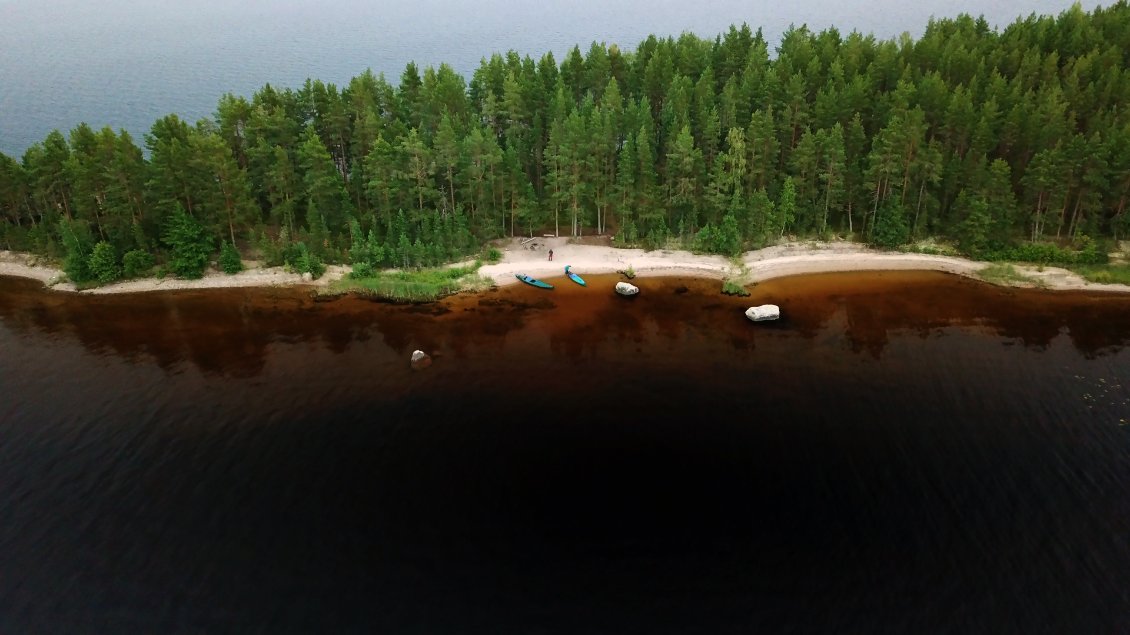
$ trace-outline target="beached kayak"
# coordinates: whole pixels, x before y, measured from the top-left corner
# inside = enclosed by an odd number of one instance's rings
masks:
[[[540,280],[536,279],[524,274],[515,274],[516,278],[527,284],[540,288],[549,289],[553,289],[553,285]]]
[[[587,286],[586,281],[578,275],[570,271],[571,266],[567,265],[564,269],[567,276],[574,282],[582,286]]]

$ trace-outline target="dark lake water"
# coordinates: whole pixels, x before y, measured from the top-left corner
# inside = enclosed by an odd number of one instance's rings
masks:
[[[764,283],[746,300],[720,295],[717,281],[644,279],[635,301],[614,296],[611,276],[549,292],[518,286],[412,308],[352,299],[316,303],[303,290],[230,290],[94,297],[47,292],[30,282],[0,278],[0,632],[5,633],[927,633],[1116,633],[1130,628],[1130,297],[1001,289],[938,273],[866,273],[790,278]],[[741,316],[744,306],[768,301],[782,305],[781,322],[754,325]],[[435,355],[431,368],[412,372],[407,357],[417,347]]]
[[[711,39],[734,23],[763,28],[772,50],[789,24],[806,24],[817,31],[834,25],[844,33],[856,30],[888,39],[906,31],[920,36],[931,16],[984,15],[991,24],[1002,26],[1030,13],[1057,14],[1071,6],[1071,0],[865,0],[850,2],[796,0],[784,4],[740,0],[621,0],[573,0],[453,2],[449,0],[341,0],[331,3],[308,0],[183,0],[179,2],[54,0],[0,0],[0,151],[16,157],[56,127],[65,133],[81,122],[130,130],[138,144],[157,118],[176,112],[191,122],[211,116],[222,92],[249,96],[265,83],[298,88],[308,76],[343,85],[369,67],[396,83],[407,62],[436,66],[444,61],[469,77],[482,58],[512,49],[536,58],[551,50],[559,61],[575,43],[585,50],[592,41],[605,41],[631,50],[649,34],[674,37],[686,30]],[[1087,11],[1098,3],[1084,2]]]

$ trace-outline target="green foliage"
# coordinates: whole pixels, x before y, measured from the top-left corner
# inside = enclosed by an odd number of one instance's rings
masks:
[[[204,227],[178,204],[166,222],[162,240],[170,251],[169,268],[178,277],[190,279],[202,278],[212,251],[213,243]]]
[[[661,216],[653,225],[643,241],[644,248],[649,250],[662,249],[666,247],[669,237],[669,232],[664,220]]]
[[[291,248],[292,244],[288,227],[282,226],[279,231],[277,238],[272,238],[265,229],[260,230],[256,243],[256,247],[259,253],[259,257],[263,262],[265,266],[274,267],[285,265],[287,250]]]
[[[634,221],[630,218],[622,224],[620,237],[622,238],[622,243],[629,246],[631,245],[635,245],[639,239],[638,229]]]
[[[104,241],[100,241],[94,246],[89,259],[88,267],[90,275],[101,284],[108,284],[120,278],[122,274],[118,261],[116,252],[112,245]]]
[[[995,263],[984,268],[977,272],[978,277],[985,281],[997,284],[1011,286],[1041,286],[1038,280],[1024,274],[1015,268],[1013,265],[1005,263]]]
[[[736,256],[740,254],[742,250],[742,240],[738,225],[736,218],[733,214],[727,214],[723,219],[722,223],[715,235],[715,247],[714,252],[730,256]]]
[[[482,252],[482,242],[506,233],[616,233],[617,245],[665,248],[680,243],[714,253],[733,254],[748,245],[772,244],[788,233],[810,236],[862,235],[878,247],[902,246],[911,235],[944,235],[978,258],[1002,258],[1021,239],[1095,237],[1099,242],[1130,234],[1130,108],[1123,53],[1130,38],[1130,6],[1123,2],[1088,13],[1077,7],[1058,16],[1031,16],[1000,31],[966,16],[930,21],[918,39],[886,40],[793,28],[776,47],[744,28],[718,38],[649,38],[629,54],[604,43],[571,50],[561,65],[549,54],[537,62],[499,55],[483,60],[469,84],[449,66],[406,69],[396,85],[367,71],[341,88],[312,79],[296,90],[265,86],[250,98],[225,95],[213,119],[194,126],[172,114],[155,121],[140,149],[127,134],[80,124],[67,135],[55,130],[17,160],[0,155],[0,246],[62,258],[73,280],[86,281],[96,239],[122,251],[165,245],[171,270],[199,276],[218,239],[251,236],[258,258],[269,265],[347,261],[361,269],[426,267]],[[179,205],[209,238],[168,236],[165,214]],[[1102,250],[1082,242],[1071,250],[1073,262],[1102,262]],[[1038,252],[1024,258],[1066,263],[1063,254]]]
[[[125,253],[122,258],[123,272],[123,276],[128,279],[140,277],[144,275],[150,271],[154,264],[154,259],[152,255],[146,251],[138,249],[134,249]]]
[[[501,260],[502,256],[502,252],[496,248],[489,248],[486,253],[485,257],[488,262],[493,264],[497,263]]]
[[[783,235],[794,222],[796,218],[796,194],[795,183],[791,176],[786,178],[778,201],[776,206],[775,213],[779,235]]]
[[[726,214],[720,226],[716,228],[708,224],[695,235],[694,245],[695,251],[720,254],[730,256],[738,256],[741,252],[741,237],[736,219],[733,214]]]
[[[31,252],[53,258],[58,257],[59,245],[55,234],[44,224],[29,226],[18,226],[0,222],[0,248],[15,251]]]
[[[352,275],[332,284],[329,293],[354,292],[400,302],[430,302],[465,289],[476,289],[485,287],[487,282],[475,275],[481,263],[468,267],[451,267],[422,269],[409,271],[381,272],[369,272],[365,275],[359,275],[356,266]]]
[[[1109,258],[1106,252],[1099,248],[1099,244],[1088,237],[1083,236],[1077,241],[1075,250],[1063,248],[1051,243],[1025,243],[1018,245],[992,248],[970,255],[986,261],[1002,261],[1025,262],[1043,265],[1099,265],[1107,263]]]
[[[222,271],[229,275],[238,273],[243,270],[242,260],[239,252],[231,242],[225,241],[222,245],[218,263]]]
[[[969,204],[966,217],[958,226],[957,238],[959,247],[966,253],[976,258],[981,257],[990,251],[993,220],[989,210],[988,203],[978,197],[973,199]]]
[[[93,239],[88,225],[82,222],[62,220],[60,224],[60,234],[65,252],[63,269],[69,279],[76,284],[81,284],[95,279],[94,274],[90,271],[89,262],[90,255],[94,247]]]
[[[723,282],[722,293],[726,295],[745,297],[749,296],[750,292],[742,285],[735,281],[731,280],[726,280]]]
[[[1074,262],[1075,258],[1074,254],[1051,243],[1026,243],[1009,249],[986,255],[992,260],[1006,260],[1044,264],[1065,264]]]
[[[708,223],[695,234],[692,244],[693,250],[699,252],[713,252],[717,241],[716,236],[717,232],[712,225]]]
[[[309,250],[304,242],[294,243],[293,248],[288,251],[286,264],[294,271],[298,273],[309,273],[313,279],[318,279],[324,274],[326,267],[314,252]]]
[[[909,238],[909,230],[903,210],[895,205],[887,205],[880,209],[877,213],[871,233],[870,243],[878,247],[891,249],[906,243]]]
[[[367,262],[358,262],[352,265],[352,269],[349,275],[352,278],[358,279],[369,278],[373,276],[375,271],[372,265]]]
[[[1077,265],[1069,267],[1074,271],[1082,276],[1090,282],[1104,284],[1115,284],[1130,285],[1130,265]]]
[[[1077,242],[1078,250],[1075,255],[1075,263],[1085,265],[1104,264],[1109,261],[1109,257],[1106,251],[1102,250],[1098,242],[1085,235],[1078,238]]]

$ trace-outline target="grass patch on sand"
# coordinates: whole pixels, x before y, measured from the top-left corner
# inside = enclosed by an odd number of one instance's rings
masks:
[[[745,297],[750,296],[750,292],[742,285],[738,282],[733,280],[723,280],[722,293],[726,295]]]
[[[1088,281],[1093,283],[1130,285],[1130,265],[1124,264],[1111,264],[1107,265],[1077,265],[1071,266],[1068,268],[1082,276]]]
[[[477,262],[471,266],[455,267],[427,268],[418,270],[375,272],[371,275],[357,278],[347,276],[330,284],[325,293],[331,295],[354,293],[382,298],[397,302],[419,303],[436,301],[441,298],[461,291],[485,289],[490,286],[490,282],[476,274],[482,263]]]
[[[730,259],[731,268],[728,272],[723,280],[722,289],[722,294],[733,296],[746,297],[751,294],[746,288],[745,280],[746,282],[749,278],[751,272],[740,257],[734,257]]]
[[[939,241],[935,238],[931,237],[901,247],[900,251],[911,253],[915,253],[928,255],[951,256],[960,256],[962,255],[956,247],[951,244]]]
[[[984,281],[996,284],[1010,286],[1043,286],[1043,282],[1038,279],[1024,274],[1011,264],[1005,263],[995,263],[985,267],[977,272],[977,276]]]

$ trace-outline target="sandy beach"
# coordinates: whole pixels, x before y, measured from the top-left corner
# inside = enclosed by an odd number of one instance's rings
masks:
[[[638,277],[689,276],[733,280],[743,285],[780,277],[828,272],[914,270],[938,271],[976,278],[978,272],[989,264],[955,257],[877,251],[855,243],[839,242],[806,242],[790,243],[745,253],[739,263],[720,256],[695,254],[686,251],[626,249],[603,245],[578,244],[566,238],[545,237],[533,239],[513,239],[500,246],[502,257],[499,262],[482,266],[478,274],[500,286],[519,283],[514,274],[521,273],[540,279],[563,276],[563,267],[568,264],[579,274],[605,274],[632,269]],[[210,270],[202,279],[151,278],[131,280],[80,291],[56,268],[41,263],[37,257],[3,250],[0,254],[0,275],[36,279],[53,290],[95,294],[129,293],[171,290],[244,287],[325,286],[347,274],[349,266],[330,266],[320,280],[310,281],[281,267],[263,268],[253,266],[233,276]],[[1130,286],[1090,283],[1071,271],[1054,267],[1017,266],[1017,270],[1044,288],[1059,290],[1081,290],[1130,292]],[[553,261],[548,256],[550,249],[554,252]]]
[[[280,287],[301,285],[324,286],[348,273],[349,266],[328,266],[326,272],[320,279],[313,281],[304,280],[300,274],[289,272],[283,267],[261,268],[245,261],[249,268],[237,274],[230,275],[214,270],[207,271],[203,278],[194,280],[180,279],[172,277],[134,279],[79,291],[73,283],[63,282],[65,275],[61,270],[42,263],[38,257],[16,252],[0,251],[0,275],[36,279],[52,290],[96,295],[101,294],[132,293],[189,289],[252,287]]]
[[[863,271],[938,271],[975,278],[978,272],[990,264],[957,257],[878,251],[856,243],[840,242],[797,242],[746,252],[741,259],[741,266],[723,256],[695,254],[686,251],[626,249],[603,246],[573,244],[567,238],[538,238],[526,244],[514,240],[504,251],[500,263],[483,266],[478,272],[500,286],[517,283],[514,273],[523,273],[539,279],[562,276],[564,266],[569,265],[579,274],[613,273],[631,268],[639,278],[686,275],[719,279],[732,279],[744,285],[786,276],[836,272]],[[1035,282],[1047,289],[1130,292],[1130,286],[1091,283],[1073,272],[1060,268],[1017,265],[1017,270]],[[553,261],[548,261],[548,251],[553,249]]]

